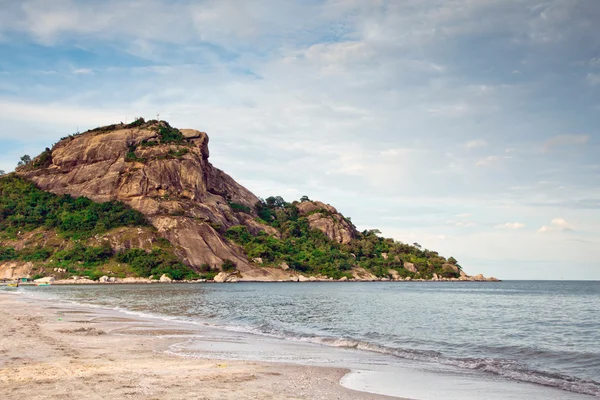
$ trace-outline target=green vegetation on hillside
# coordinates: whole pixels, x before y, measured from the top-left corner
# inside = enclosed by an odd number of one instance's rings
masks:
[[[164,144],[173,143],[177,144],[185,142],[185,138],[181,132],[176,128],[171,127],[167,122],[163,121],[163,124],[159,126],[158,131],[160,142]]]
[[[0,178],[0,238],[7,242],[0,246],[0,262],[13,260],[34,262],[34,269],[41,273],[56,268],[66,269],[67,275],[85,275],[94,280],[105,274],[122,277],[133,274],[142,277],[168,275],[174,279],[189,279],[197,276],[193,270],[179,261],[168,241],[160,239],[149,253],[139,248],[115,252],[106,241],[99,246],[89,245],[94,236],[105,234],[112,229],[122,227],[148,227],[149,225],[142,214],[119,202],[96,203],[85,197],[74,198],[67,195],[59,196],[39,189],[33,184],[12,174]],[[34,244],[18,250],[8,245],[22,234],[35,230],[46,232],[56,232],[63,238],[56,244],[43,246]],[[122,262],[130,267],[123,269]]]
[[[35,168],[45,168],[49,167],[52,163],[53,159],[52,158],[52,151],[48,148],[46,148],[36,159],[32,166]]]
[[[156,122],[159,126],[155,127],[158,135],[158,139],[144,140],[140,143],[139,142],[139,147],[153,147],[162,144],[181,146],[189,146],[189,142],[184,136],[179,129],[171,127],[166,121],[149,121],[148,123]],[[181,159],[185,155],[189,153],[189,149],[184,147],[185,148],[169,149],[166,154],[153,158],[154,159]],[[137,156],[136,152],[138,145],[130,145],[125,158],[125,162],[137,162],[144,163],[148,161],[147,159]],[[137,126],[144,125],[144,120],[141,118],[135,121],[142,121]]]
[[[279,265],[285,262],[291,268],[309,274],[321,274],[338,279],[344,276],[351,277],[350,270],[355,266],[361,267],[380,277],[390,276],[389,269],[396,270],[399,276],[429,278],[435,273],[445,277],[458,277],[458,272],[441,267],[447,263],[457,263],[454,259],[447,260],[435,252],[381,237],[378,230],[367,230],[357,233],[356,237],[348,244],[341,244],[331,240],[321,231],[310,227],[307,216],[301,216],[295,203],[287,203],[280,197],[270,197],[256,205],[256,211],[261,221],[277,229],[280,233],[281,239],[271,236],[264,232],[252,235],[245,226],[233,226],[225,232],[227,238],[241,245],[249,258],[262,258],[264,264]],[[418,272],[411,272],[404,268],[404,262],[413,263]],[[329,216],[324,210],[315,210],[324,216]]]
[[[83,239],[99,233],[103,233],[113,228],[123,226],[147,226],[148,224],[143,214],[128,207],[122,203],[114,201],[103,203],[96,203],[85,197],[74,198],[68,195],[59,196],[39,189],[33,184],[14,175],[10,175],[0,178],[0,231],[13,237],[17,231],[29,231],[42,227],[55,229],[63,235],[75,239]]]

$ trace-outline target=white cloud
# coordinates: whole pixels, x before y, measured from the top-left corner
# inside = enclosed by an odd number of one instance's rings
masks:
[[[393,157],[407,155],[415,151],[412,149],[395,148],[391,148],[380,152],[380,153],[383,156]]]
[[[472,216],[472,214],[470,213],[460,213],[462,214],[458,214],[457,217],[463,218],[467,218]]]
[[[590,141],[590,135],[574,134],[567,134],[565,135],[559,135],[552,138],[548,140],[543,144],[542,151],[546,152],[550,151],[555,148],[563,148],[569,146],[577,146],[584,145]]]
[[[448,220],[447,219],[446,224],[449,225],[457,227],[463,227],[465,228],[474,227],[478,225],[474,222],[470,221],[460,221]]]
[[[480,167],[489,166],[495,163],[500,160],[500,157],[492,155],[491,155],[477,161],[475,165]]]
[[[465,147],[469,149],[479,148],[488,146],[488,143],[484,140],[478,139],[476,140],[472,140],[465,143]]]
[[[496,228],[499,229],[505,229],[516,230],[521,229],[525,227],[525,224],[517,222],[514,222],[510,223],[506,223],[498,225],[496,225]]]
[[[431,114],[437,116],[451,118],[456,118],[461,117],[465,115],[471,111],[471,107],[465,103],[458,103],[454,104],[450,104],[442,105],[430,108],[427,111]]]
[[[573,231],[574,229],[575,228],[564,219],[562,218],[554,218],[551,222],[552,225],[562,230],[563,231]]]
[[[53,123],[65,126],[71,126],[72,132],[62,132],[62,135],[75,132],[76,127],[104,125],[110,122],[117,122],[125,119],[124,111],[96,109],[67,105],[37,104],[30,102],[16,102],[0,99],[0,108],[12,119],[27,121],[35,120],[47,123]],[[5,137],[11,139],[10,132],[0,132],[0,138]]]
[[[546,233],[558,230],[565,232],[569,232],[575,230],[574,226],[572,225],[563,218],[557,218],[552,219],[550,225],[545,225],[541,227],[538,231],[540,233]]]
[[[85,75],[94,74],[94,72],[92,69],[86,68],[80,68],[82,69],[77,69],[73,70],[73,74],[81,74]]]

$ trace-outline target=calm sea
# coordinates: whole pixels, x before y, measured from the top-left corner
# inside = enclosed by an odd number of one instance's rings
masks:
[[[472,370],[517,381],[534,383],[577,393],[600,396],[600,282],[532,281],[507,281],[498,283],[455,282],[373,283],[271,283],[63,286],[44,288],[20,288],[20,290],[71,302],[91,304],[149,314],[173,317],[243,332],[249,332],[299,341],[315,342],[335,347],[348,347],[391,356],[399,360],[415,360],[437,366]]]

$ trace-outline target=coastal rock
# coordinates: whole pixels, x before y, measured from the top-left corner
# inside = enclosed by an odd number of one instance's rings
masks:
[[[120,280],[119,279],[119,283],[131,284],[150,283],[150,280],[146,278],[134,277],[127,277]]]
[[[87,278],[84,278],[80,279],[75,282],[77,284],[93,284],[97,283],[97,282],[93,280],[86,277]]]
[[[172,282],[172,279],[165,274],[164,274],[159,278],[159,282],[164,283],[168,283]]]
[[[404,263],[404,268],[408,271],[413,273],[417,273],[418,271],[416,267],[413,263],[407,262]]]
[[[345,275],[344,277],[341,278],[337,281],[348,281],[348,279]]]
[[[8,261],[6,262],[0,262],[0,279],[6,279],[6,280],[23,277],[29,277],[34,263],[29,262],[13,261]]]
[[[320,230],[332,240],[342,244],[346,244],[356,237],[356,228],[332,206],[318,201],[303,201],[297,205],[300,214],[307,216],[311,228]]]
[[[459,273],[460,270],[459,267],[453,264],[447,263],[446,263],[442,265],[442,270],[445,272],[455,273]]]
[[[309,278],[306,277],[302,275],[301,275],[298,277],[298,281],[301,282],[305,282],[309,281]]]
[[[378,279],[375,275],[361,267],[356,267],[351,270],[352,276],[353,274],[354,279],[361,281],[374,281]]]
[[[284,262],[283,262],[278,266],[283,270],[288,270],[290,268],[288,264]]]
[[[225,282],[229,276],[229,274],[224,272],[220,272],[213,278],[214,282],[221,283]]]
[[[109,277],[107,276],[101,276],[103,277],[99,278],[99,282],[102,283],[108,283],[109,281]]]

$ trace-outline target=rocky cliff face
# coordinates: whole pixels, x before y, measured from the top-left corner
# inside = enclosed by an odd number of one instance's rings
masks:
[[[311,228],[319,229],[332,240],[342,244],[348,244],[351,240],[355,238],[357,233],[355,227],[342,215],[332,206],[318,201],[304,201],[297,205],[300,214],[307,217]]]
[[[188,129],[180,131],[184,136],[178,140],[164,140],[159,133],[161,129],[171,129],[165,122],[154,121],[135,126],[117,125],[88,132],[61,140],[44,157],[43,167],[19,169],[16,173],[36,183],[41,189],[58,194],[87,197],[98,202],[118,200],[145,214],[161,235],[166,238],[174,245],[185,262],[194,267],[200,267],[203,263],[219,268],[226,258],[234,261],[241,272],[259,269],[250,264],[239,248],[223,239],[219,231],[234,225],[246,225],[253,232],[270,228],[255,222],[252,213],[258,198],[222,171],[216,168],[209,162],[208,137],[206,133]],[[237,212],[232,209],[232,204],[246,208],[251,214]],[[268,275],[268,271],[259,270],[249,275]],[[31,165],[40,165],[39,156]]]

